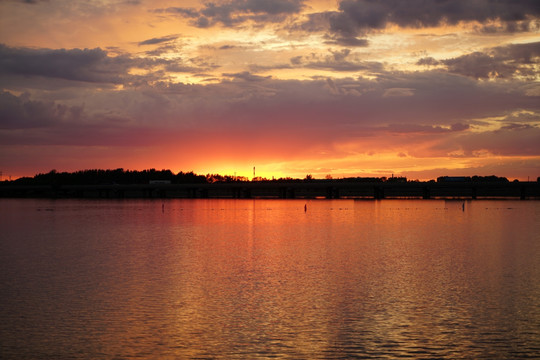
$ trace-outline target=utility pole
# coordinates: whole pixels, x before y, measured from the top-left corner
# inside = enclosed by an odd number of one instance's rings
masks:
[[[254,174],[256,174],[255,167],[254,165],[253,170],[253,178],[254,180],[256,175]]]

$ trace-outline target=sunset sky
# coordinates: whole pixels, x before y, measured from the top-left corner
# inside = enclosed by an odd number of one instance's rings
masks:
[[[395,176],[426,180],[442,175],[494,175],[523,180],[540,176],[540,0],[492,0],[240,0],[214,1],[182,0],[0,0],[0,169],[4,177],[32,176],[39,172],[121,168],[135,170],[150,168],[250,176],[255,165],[259,176],[296,177]]]

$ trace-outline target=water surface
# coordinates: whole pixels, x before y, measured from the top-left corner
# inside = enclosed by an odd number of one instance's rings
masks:
[[[461,358],[508,359],[540,357],[540,201],[349,200],[16,200],[2,199],[0,203],[0,359],[230,359],[259,358],[320,359],[369,358]]]

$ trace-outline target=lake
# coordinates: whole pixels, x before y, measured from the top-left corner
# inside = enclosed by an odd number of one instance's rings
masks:
[[[333,359],[436,358],[505,359],[540,358],[540,201],[496,200],[233,200],[206,199],[150,200],[64,200],[0,199],[0,359]]]

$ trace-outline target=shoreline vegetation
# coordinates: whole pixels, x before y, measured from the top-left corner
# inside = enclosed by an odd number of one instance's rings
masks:
[[[506,178],[495,176],[441,176],[434,180],[425,181],[409,180],[405,177],[359,177],[314,179],[309,173],[304,179],[292,178],[269,179],[257,177],[250,180],[245,177],[215,174],[199,175],[192,172],[180,172],[176,174],[169,170],[157,170],[153,169],[138,171],[116,169],[114,170],[85,170],[74,172],[58,172],[53,170],[48,173],[0,182],[0,197],[5,198],[279,198],[284,199],[307,198],[324,198],[328,199],[351,198],[360,198],[383,199],[387,198],[458,199],[501,198],[540,199],[540,178],[535,181],[522,182],[515,180],[511,182]]]
[[[486,176],[441,176],[434,180],[424,181],[410,180],[405,177],[355,177],[333,178],[328,174],[325,179],[316,179],[308,173],[303,179],[289,177],[268,179],[263,177],[255,177],[250,180],[248,177],[240,176],[213,174],[200,175],[191,171],[174,173],[170,170],[165,169],[159,170],[154,169],[140,170],[126,170],[119,168],[117,169],[93,169],[70,172],[60,172],[53,170],[47,173],[39,173],[32,177],[23,177],[13,180],[0,181],[0,185],[48,185],[52,186],[59,185],[112,185],[159,184],[188,184],[250,182],[361,182],[384,183],[401,183],[414,182],[418,183],[427,182],[460,182],[471,181],[475,182],[506,183],[511,182],[505,177],[499,177],[494,175]],[[540,181],[540,177],[536,180]]]

